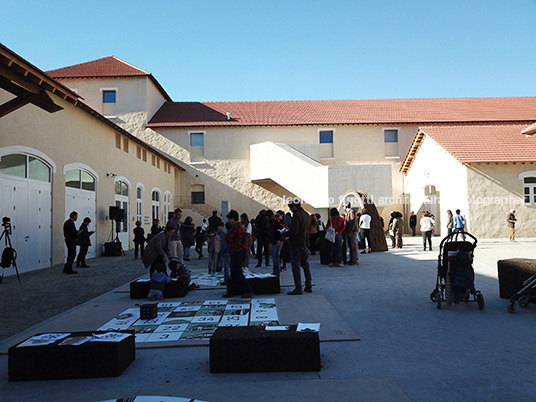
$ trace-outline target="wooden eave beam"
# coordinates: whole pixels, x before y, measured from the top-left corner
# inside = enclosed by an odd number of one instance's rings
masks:
[[[30,103],[30,99],[32,95],[29,92],[28,94],[20,96],[17,97],[1,105],[0,106],[0,118],[24,106],[29,103]]]

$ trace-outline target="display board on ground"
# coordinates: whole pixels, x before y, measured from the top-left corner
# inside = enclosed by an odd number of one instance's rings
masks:
[[[99,328],[102,331],[127,329],[136,331],[136,346],[152,346],[153,343],[159,346],[167,342],[207,341],[219,326],[255,326],[278,325],[279,321],[274,298],[263,298],[261,299],[240,299],[166,302],[158,303],[158,316],[150,320],[141,320],[139,307],[132,307],[126,310]]]

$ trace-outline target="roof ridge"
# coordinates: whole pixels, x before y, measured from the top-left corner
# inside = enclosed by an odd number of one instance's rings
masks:
[[[151,73],[126,61],[114,55],[113,55],[109,57],[111,57],[122,63],[126,64],[128,66],[138,70],[148,75],[151,75]]]

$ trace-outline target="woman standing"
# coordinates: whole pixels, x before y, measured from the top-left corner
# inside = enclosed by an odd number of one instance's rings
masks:
[[[330,251],[331,259],[331,264],[328,266],[335,266],[336,263],[340,267],[344,267],[344,263],[342,261],[342,234],[345,228],[344,219],[340,217],[339,211],[335,208],[330,209],[330,218],[328,222],[327,229],[331,227],[335,230],[335,241],[331,245]]]
[[[249,271],[250,255],[250,250],[252,246],[253,240],[253,228],[251,223],[250,223],[248,215],[245,213],[240,214],[240,221],[246,233],[246,246],[249,245],[248,250],[246,251],[244,259],[242,265],[244,271]]]

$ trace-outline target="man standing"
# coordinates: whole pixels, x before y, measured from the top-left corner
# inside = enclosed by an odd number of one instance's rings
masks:
[[[291,223],[288,234],[293,277],[295,286],[294,290],[287,293],[289,295],[299,295],[303,294],[302,290],[301,273],[300,267],[303,268],[305,277],[305,292],[312,293],[312,279],[308,259],[309,255],[307,246],[309,235],[310,220],[309,215],[301,206],[300,199],[290,200],[288,206],[293,214]]]
[[[67,256],[67,260],[64,266],[63,271],[64,274],[77,274],[77,271],[73,271],[72,265],[76,257],[76,245],[78,236],[78,232],[76,228],[75,223],[78,217],[78,213],[76,211],[72,211],[69,216],[69,219],[64,223],[63,230],[66,247],[68,252]]]
[[[358,221],[355,210],[350,208],[347,213],[346,227],[347,239],[347,244],[349,245],[350,255],[349,265],[358,265],[359,254],[358,249],[358,241],[357,237],[358,229]]]
[[[87,216],[83,221],[83,222],[80,226],[79,230],[78,241],[80,248],[77,258],[76,267],[89,268],[89,267],[86,263],[86,257],[88,250],[89,246],[91,246],[90,236],[96,232],[88,230],[88,226],[91,222],[91,219]]]
[[[182,211],[179,207],[174,210],[174,216],[167,222],[166,227],[170,227],[174,229],[173,233],[169,239],[168,246],[168,256],[178,259],[179,263],[183,263],[183,246],[181,240],[180,232]]]
[[[227,289],[227,293],[222,296],[226,298],[233,297],[240,294],[242,298],[251,298],[253,294],[249,285],[243,274],[242,267],[246,252],[248,251],[246,248],[246,232],[239,220],[239,216],[237,210],[230,210],[226,216],[231,227],[225,236],[225,239],[229,245],[231,261],[230,273],[231,277]]]
[[[208,218],[208,226],[209,228],[213,228],[215,232],[218,230],[218,227],[221,222],[222,224],[222,219],[217,215],[219,211],[215,210],[213,211],[212,212],[212,216]]]
[[[515,242],[515,224],[517,220],[515,217],[515,212],[517,212],[513,209],[511,209],[509,213],[507,215],[507,224],[510,230],[510,233],[509,238],[510,242]]]
[[[412,236],[416,236],[416,231],[417,217],[414,212],[415,211],[411,211],[410,218],[410,227],[412,231]]]

